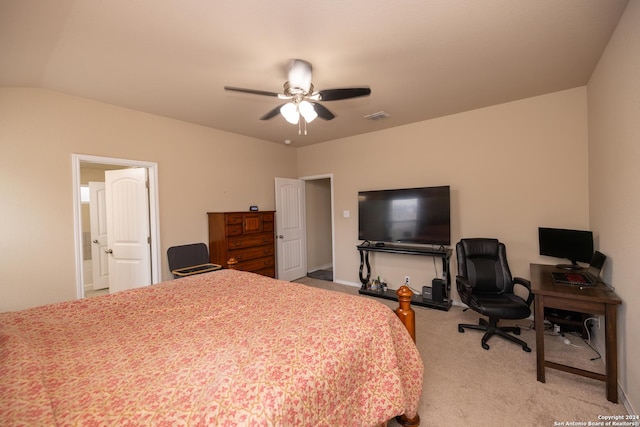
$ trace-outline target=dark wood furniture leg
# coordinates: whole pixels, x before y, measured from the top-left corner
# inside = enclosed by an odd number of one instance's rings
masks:
[[[534,315],[536,339],[536,350],[537,372],[537,380],[543,383],[545,382],[545,370],[544,347],[544,303],[542,295],[536,295],[534,299]]]
[[[617,306],[612,304],[606,304],[605,311],[605,339],[606,377],[607,399],[612,402],[618,403],[617,376]]]

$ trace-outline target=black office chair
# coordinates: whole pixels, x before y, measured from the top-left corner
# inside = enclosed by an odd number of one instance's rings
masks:
[[[456,246],[458,269],[456,280],[457,290],[462,300],[468,307],[477,312],[488,317],[488,323],[484,318],[479,319],[479,324],[458,324],[458,332],[463,333],[465,328],[486,331],[481,342],[484,349],[489,350],[488,339],[494,334],[521,345],[524,351],[532,352],[527,343],[510,334],[520,335],[520,327],[499,327],[497,322],[501,319],[525,319],[531,315],[530,305],[533,299],[530,282],[522,278],[512,278],[507,261],[505,245],[496,239],[473,238],[471,239],[462,239]],[[514,287],[517,283],[527,289],[528,295],[526,300],[519,296],[514,294]]]

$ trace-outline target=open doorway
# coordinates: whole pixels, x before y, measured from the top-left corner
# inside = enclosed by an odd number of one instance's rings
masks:
[[[335,277],[334,264],[334,238],[333,207],[333,175],[321,175],[302,178],[305,182],[306,229],[307,263],[307,275],[320,280],[333,281]]]
[[[106,171],[111,171],[135,168],[143,169],[147,177],[148,189],[144,192],[148,194],[148,226],[149,244],[148,251],[149,261],[148,266],[150,279],[145,284],[157,283],[161,280],[158,194],[157,163],[150,162],[73,154],[72,158],[74,193],[74,222],[76,266],[77,298],[84,298],[86,290],[93,291],[93,276],[92,271],[96,264],[96,250],[92,251],[92,247],[102,243],[95,236],[91,238],[91,225],[90,221],[91,205],[84,194],[91,192],[89,182],[97,183],[104,182]],[[104,287],[104,283],[95,287],[97,288]]]

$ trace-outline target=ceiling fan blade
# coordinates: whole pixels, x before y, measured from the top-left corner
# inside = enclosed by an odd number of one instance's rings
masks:
[[[320,104],[316,102],[311,102],[315,110],[319,117],[325,120],[332,120],[335,116],[334,114],[330,112],[327,108]]]
[[[281,107],[285,104],[283,104],[271,110],[267,113],[260,117],[260,120],[268,120],[280,114],[280,111]]]
[[[228,91],[232,91],[252,94],[266,96],[274,97],[278,97],[279,93],[258,90],[241,88],[228,86],[224,86],[224,89]]]
[[[365,96],[369,96],[371,92],[371,88],[362,87],[358,88],[352,88],[330,89],[317,91],[319,92],[322,101],[329,101],[340,100]]]

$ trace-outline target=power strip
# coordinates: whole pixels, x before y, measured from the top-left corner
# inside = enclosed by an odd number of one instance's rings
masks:
[[[566,336],[561,335],[561,330],[560,325],[556,324],[553,324],[553,333],[558,336],[562,336],[561,337],[564,343],[568,345],[572,343],[571,342]]]

